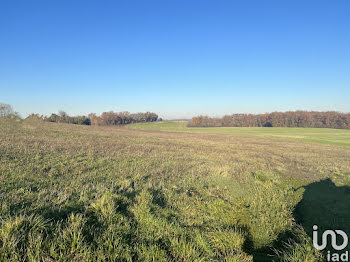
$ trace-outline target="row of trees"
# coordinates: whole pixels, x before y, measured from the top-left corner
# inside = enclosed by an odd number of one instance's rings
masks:
[[[142,113],[130,113],[126,111],[122,112],[116,112],[111,111],[107,112],[103,112],[99,117],[95,114],[90,114],[89,117],[90,120],[92,125],[121,125],[142,122],[153,122],[158,120],[158,115],[154,113],[150,112]]]
[[[59,111],[57,115],[53,113],[49,117],[36,114],[33,114],[27,117],[27,119],[48,121],[49,122],[53,122],[74,124],[89,125],[122,125],[141,122],[147,122],[162,121],[162,118],[158,119],[158,115],[154,113],[150,112],[140,113],[130,113],[126,111],[122,112],[115,112],[111,111],[107,112],[104,112],[99,116],[94,113],[92,113],[87,116],[69,116],[65,111]],[[14,116],[19,117],[17,113],[13,109],[11,105],[0,103],[0,117],[5,117]]]
[[[304,111],[291,111],[287,112],[276,112],[261,114],[240,114],[226,115],[221,118],[213,118],[206,116],[193,117],[189,125],[195,127],[216,127],[220,126],[233,127],[303,127],[326,128],[350,129],[350,113],[341,113],[333,111],[326,112]]]
[[[65,112],[60,110],[58,114],[52,114],[48,117],[43,117],[43,120],[50,122],[66,123],[73,124],[90,125],[91,123],[90,119],[88,117],[84,116],[70,116]]]
[[[111,111],[107,112],[104,112],[99,116],[94,113],[92,113],[87,116],[69,116],[66,112],[61,111],[57,114],[52,114],[48,117],[43,117],[43,120],[51,122],[68,123],[72,124],[93,125],[121,125],[133,123],[144,122],[152,122],[158,120],[158,115],[154,113],[149,112],[143,113],[135,113],[133,114],[126,111],[124,112],[115,112]]]
[[[214,118],[206,116],[201,116],[193,117],[191,122],[187,125],[195,127],[218,127],[222,126],[231,127],[303,127],[326,128],[350,129],[350,113],[341,113],[333,111],[324,112],[308,111],[290,111],[286,112],[276,112],[261,114],[238,114],[226,115],[221,118]],[[46,121],[53,122],[88,125],[121,125],[142,122],[148,122],[161,121],[162,119],[158,119],[158,115],[151,112],[142,113],[116,112],[111,111],[107,112],[103,112],[100,116],[92,113],[87,116],[70,116],[62,110],[57,114],[52,114],[48,117],[36,115],[32,115],[28,117]],[[0,103],[0,117],[7,117],[11,116],[20,118],[10,105]]]

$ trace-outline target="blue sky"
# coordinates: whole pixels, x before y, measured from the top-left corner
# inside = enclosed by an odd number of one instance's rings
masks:
[[[296,0],[260,1],[204,1],[179,0],[139,1],[102,1],[72,0],[28,1],[6,0],[0,2],[0,102],[9,103],[24,116],[32,112],[44,114],[64,110],[71,114],[87,114],[91,112],[116,111],[153,111],[166,118],[182,118],[200,114],[218,116],[228,113],[248,112],[253,113],[294,110],[335,110],[350,113],[350,1],[300,1]]]

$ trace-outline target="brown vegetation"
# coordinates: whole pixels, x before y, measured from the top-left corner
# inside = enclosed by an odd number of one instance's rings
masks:
[[[303,111],[291,111],[287,112],[276,112],[261,114],[240,114],[226,115],[221,118],[213,118],[206,116],[193,117],[191,123],[190,121],[189,126],[200,127],[226,126],[227,127],[299,127],[322,128],[327,128],[350,129],[350,113],[342,113],[331,111],[327,112]]]

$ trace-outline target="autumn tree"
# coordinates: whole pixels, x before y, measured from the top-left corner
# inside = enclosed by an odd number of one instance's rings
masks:
[[[348,113],[331,112],[299,111],[289,111],[287,112],[276,112],[261,114],[240,114],[226,115],[221,118],[213,118],[206,116],[201,116],[193,117],[189,125],[190,126],[206,127],[213,126],[251,127],[301,127],[330,128],[345,128],[350,129],[350,114]]]

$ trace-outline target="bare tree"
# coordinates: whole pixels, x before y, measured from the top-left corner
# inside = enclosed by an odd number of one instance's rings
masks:
[[[7,104],[1,103],[0,104],[0,117],[4,117],[15,114],[15,112],[13,110],[12,106]]]

